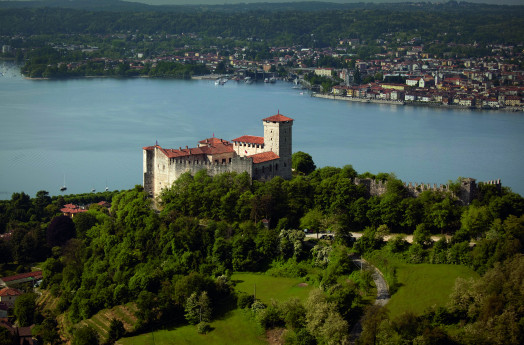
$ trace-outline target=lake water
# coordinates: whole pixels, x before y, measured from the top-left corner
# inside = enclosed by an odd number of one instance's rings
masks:
[[[247,134],[263,136],[262,119],[278,112],[295,119],[293,131],[293,150],[311,154],[317,166],[343,166],[350,163],[359,172],[393,172],[405,182],[444,183],[462,176],[484,181],[501,178],[503,185],[524,196],[524,113],[489,112],[355,103],[314,98],[284,82],[273,84],[260,83],[248,85],[231,81],[222,86],[215,86],[213,81],[189,81],[140,78],[134,79],[89,78],[64,80],[25,80],[13,65],[0,62],[0,199],[9,199],[12,193],[24,191],[32,196],[39,190],[46,190],[56,196],[66,177],[67,193],[84,193],[96,189],[128,189],[142,182],[142,147],[158,143],[164,148],[195,147],[200,140],[214,136],[228,140]]]

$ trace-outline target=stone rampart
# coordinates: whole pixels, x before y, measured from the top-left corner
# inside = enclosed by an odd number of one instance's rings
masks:
[[[466,178],[461,180],[460,189],[458,195],[453,192],[448,184],[444,185],[443,184],[413,183],[412,182],[404,183],[404,186],[409,193],[414,197],[418,197],[423,191],[444,192],[451,192],[456,197],[465,205],[470,204],[478,195],[478,187],[474,178]],[[378,180],[366,178],[366,179],[355,178],[354,183],[358,185],[364,185],[366,188],[370,196],[379,196],[384,194],[387,190],[387,181]],[[500,190],[502,186],[500,178],[496,180],[492,180],[485,182],[479,182],[478,185],[494,185]]]

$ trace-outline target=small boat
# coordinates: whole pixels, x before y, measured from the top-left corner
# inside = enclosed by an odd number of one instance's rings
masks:
[[[270,83],[276,83],[276,78],[275,77],[271,77],[269,80]]]
[[[264,83],[269,83],[269,78],[265,78],[264,81]]]
[[[60,189],[61,192],[66,191],[64,190],[68,190],[67,189],[65,181],[65,174],[64,177],[64,183],[63,185]]]
[[[90,191],[93,193],[97,190],[94,188]]]
[[[245,83],[247,84],[251,84],[253,83],[253,79],[250,77],[246,77],[244,80]]]

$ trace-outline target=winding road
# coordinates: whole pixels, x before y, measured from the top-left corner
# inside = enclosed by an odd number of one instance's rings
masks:
[[[377,289],[377,296],[374,305],[385,306],[388,302],[390,300],[389,287],[382,274],[376,267],[370,264],[364,259],[360,258],[361,259],[353,259],[353,261],[358,267],[362,267],[364,269],[369,269],[373,270],[372,277]],[[353,341],[357,339],[360,335],[362,331],[361,320],[355,324],[349,335]]]

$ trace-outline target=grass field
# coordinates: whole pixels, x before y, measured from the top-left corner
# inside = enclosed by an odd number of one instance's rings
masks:
[[[308,298],[309,292],[314,288],[310,285],[299,285],[304,282],[299,278],[294,278],[272,277],[267,275],[251,273],[236,273],[232,275],[231,280],[236,282],[236,290],[252,294],[254,293],[256,286],[256,298],[261,300],[262,302],[267,303],[272,299],[280,301],[285,301],[292,297],[296,297],[303,301]]]
[[[424,312],[426,308],[433,306],[444,306],[447,302],[457,277],[469,278],[470,277],[478,277],[478,274],[472,270],[464,266],[441,264],[399,264],[397,267],[397,273],[398,281],[401,285],[397,292],[393,295],[387,306],[390,311],[390,316],[393,318],[405,312],[410,311],[418,315]]]
[[[116,344],[125,345],[155,345],[194,344],[219,345],[223,344],[234,345],[268,345],[263,331],[251,318],[248,312],[236,309],[230,312],[220,319],[210,323],[213,329],[210,333],[203,335],[197,333],[196,326],[185,326],[170,330],[162,330],[127,338],[120,339]],[[231,279],[236,283],[236,290],[252,294],[256,284],[256,297],[265,303],[269,303],[272,299],[284,301],[292,297],[296,297],[302,300],[306,299],[312,289],[312,286],[299,286],[303,281],[297,278],[291,278],[273,277],[261,274],[247,273],[234,273]]]
[[[127,338],[120,339],[116,344],[125,345],[168,345],[181,344],[190,345],[195,344],[218,345],[222,344],[235,345],[267,345],[264,334],[254,321],[244,311],[236,309],[229,313],[222,319],[213,321],[210,325],[214,328],[210,333],[202,335],[197,333],[196,326],[185,326],[172,330],[162,330]]]

